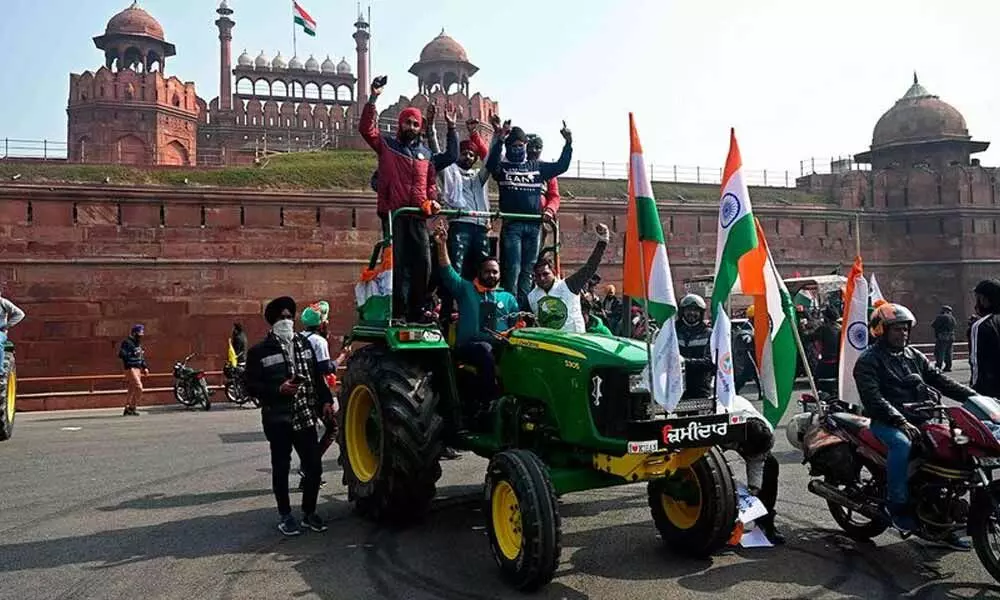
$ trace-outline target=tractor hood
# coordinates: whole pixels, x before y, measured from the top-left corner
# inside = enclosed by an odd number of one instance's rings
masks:
[[[523,328],[511,333],[511,343],[516,346],[527,347],[565,355],[569,358],[595,363],[618,366],[630,369],[640,369],[647,364],[647,343],[620,337],[610,337],[602,335],[570,333],[550,329],[534,328]]]

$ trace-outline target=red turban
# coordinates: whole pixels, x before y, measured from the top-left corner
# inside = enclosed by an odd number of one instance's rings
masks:
[[[416,119],[419,125],[423,126],[423,116],[420,110],[414,107],[409,107],[400,112],[398,119],[398,123],[401,127],[402,123],[412,117]]]
[[[473,146],[470,140],[464,140],[460,142],[460,153],[465,153],[465,152],[474,150]]]

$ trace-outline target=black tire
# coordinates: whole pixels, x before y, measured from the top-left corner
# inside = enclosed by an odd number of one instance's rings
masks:
[[[995,580],[1000,582],[1000,486],[995,483],[987,490],[978,490],[973,494],[968,523],[968,532],[972,539],[972,543],[978,558],[984,567]],[[990,536],[996,536],[997,540],[991,540]]]
[[[867,541],[880,535],[888,529],[890,524],[886,521],[869,519],[833,502],[827,501],[828,509],[835,522],[850,538],[860,541]],[[859,483],[876,486],[875,494],[877,498],[884,498],[884,484],[872,472],[866,465],[858,467],[855,476]],[[832,485],[837,485],[828,478],[826,482]],[[857,454],[854,460],[858,460]],[[838,486],[841,490],[844,486]]]
[[[185,382],[175,381],[173,387],[174,397],[177,402],[182,405],[189,408],[193,406],[198,402],[193,388]]]
[[[6,441],[12,437],[16,412],[16,401],[17,381],[15,360],[12,353],[6,352],[4,359],[6,376],[0,380],[0,441]]]
[[[498,453],[491,459],[486,477],[484,510],[492,553],[504,579],[514,588],[524,592],[534,591],[550,582],[558,566],[561,552],[561,520],[554,490],[545,465],[535,454],[527,450],[516,449]],[[512,539],[510,526],[516,533]]]
[[[714,447],[689,467],[680,469],[668,477],[650,481],[647,487],[649,504],[653,520],[663,540],[669,549],[678,554],[699,558],[708,557],[726,545],[733,532],[738,512],[735,484],[729,466],[720,450]],[[669,491],[679,489],[691,496],[674,498]]]
[[[420,367],[406,362],[401,357],[374,346],[368,346],[351,356],[343,382],[342,405],[338,438],[340,453],[338,461],[343,468],[343,482],[357,511],[367,518],[404,525],[420,520],[425,516],[436,493],[436,484],[441,475],[439,457],[442,451],[443,418],[437,412],[439,396],[433,387],[431,375]]]
[[[226,382],[224,386],[226,397],[228,401],[239,405],[244,402],[244,397],[241,397],[240,391],[238,385],[234,382]]]
[[[198,379],[198,388],[203,404],[203,409],[208,412],[211,408],[211,392],[205,379]]]

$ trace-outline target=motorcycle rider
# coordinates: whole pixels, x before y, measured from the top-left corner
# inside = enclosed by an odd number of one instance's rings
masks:
[[[708,398],[712,396],[715,371],[715,365],[711,355],[710,341],[712,331],[705,319],[706,303],[702,297],[696,294],[688,294],[681,299],[679,306],[681,318],[676,327],[680,354],[684,358],[685,372],[685,388],[682,399],[695,398]]]
[[[975,287],[976,305],[976,315],[983,315],[972,325],[969,332],[970,354],[970,361],[972,368],[972,386],[980,395],[996,397],[1000,395],[1000,371],[997,366],[1000,362],[1000,281],[992,279],[982,281]]]
[[[917,529],[917,523],[910,511],[907,481],[911,446],[923,436],[919,427],[927,418],[904,410],[903,403],[920,402],[919,391],[903,381],[905,377],[917,373],[926,384],[933,387],[949,398],[961,401],[977,394],[974,390],[951,379],[930,363],[926,356],[908,343],[910,332],[917,321],[911,311],[901,304],[885,303],[873,311],[869,329],[877,341],[862,353],[855,365],[853,374],[866,415],[871,418],[871,432],[887,446],[887,498],[886,511],[894,527],[902,533]],[[968,549],[969,545],[956,534],[947,541],[950,546],[959,549]]]

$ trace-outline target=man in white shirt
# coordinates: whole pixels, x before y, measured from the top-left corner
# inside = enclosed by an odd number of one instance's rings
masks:
[[[24,319],[26,313],[9,300],[0,294],[0,377],[4,376],[6,372],[5,355],[4,347],[9,329],[15,326]]]
[[[587,261],[579,270],[565,279],[558,278],[554,271],[555,267],[550,258],[546,257],[540,258],[534,268],[534,276],[535,286],[528,296],[528,302],[532,311],[536,317],[538,326],[569,332],[586,333],[586,324],[581,306],[580,295],[596,272],[610,239],[610,231],[605,224],[601,223],[595,227],[599,240]]]

